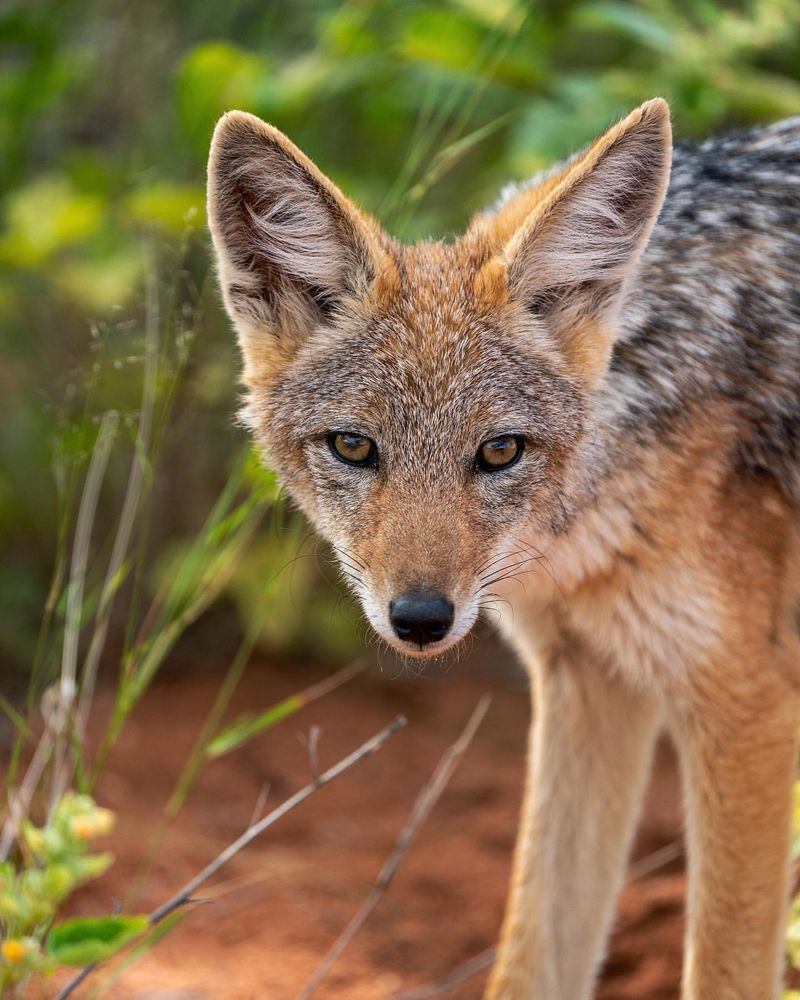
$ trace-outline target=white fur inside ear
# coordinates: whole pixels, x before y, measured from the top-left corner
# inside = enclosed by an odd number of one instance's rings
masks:
[[[242,339],[246,355],[249,345],[270,332],[285,338],[284,344],[296,343],[349,294],[361,293],[375,274],[370,235],[357,210],[286,137],[253,116],[234,111],[222,118],[215,132],[209,164],[208,211],[226,307]]]
[[[320,194],[303,178],[276,163],[243,163],[239,169],[243,189],[251,193],[251,199],[245,206],[250,222],[254,241],[252,249],[256,258],[268,262],[280,273],[289,278],[324,288],[334,289],[340,280],[348,256],[328,206]]]
[[[634,154],[640,151],[627,149],[617,155],[610,154],[607,161],[596,168],[598,174],[581,183],[561,210],[556,208],[552,222],[540,242],[536,281],[548,284],[569,284],[614,278],[627,268],[644,232],[648,228],[659,191],[653,181],[660,176],[660,163],[647,163],[650,155],[642,149],[642,157]]]
[[[578,294],[612,289],[620,286],[639,258],[660,209],[666,188],[669,163],[669,139],[660,116],[644,116],[615,140],[585,173],[579,160],[574,169],[578,177],[573,180],[568,173],[551,202],[527,229],[514,237],[507,249],[510,280],[522,297],[539,300],[554,288],[567,295],[572,287]]]

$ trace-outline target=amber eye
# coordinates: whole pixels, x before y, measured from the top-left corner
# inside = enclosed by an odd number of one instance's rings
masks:
[[[377,455],[377,448],[373,440],[361,435],[345,432],[332,432],[327,437],[327,442],[335,457],[346,464],[361,467],[376,465]]]
[[[518,435],[504,435],[486,441],[480,446],[476,458],[476,468],[485,472],[496,472],[508,468],[516,462],[522,454],[524,447],[524,439]]]

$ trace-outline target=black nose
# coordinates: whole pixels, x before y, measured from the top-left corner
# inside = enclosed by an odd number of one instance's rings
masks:
[[[417,591],[402,595],[390,602],[389,609],[390,620],[395,632],[399,638],[416,644],[421,647],[444,638],[453,623],[453,604],[442,595],[423,591]]]

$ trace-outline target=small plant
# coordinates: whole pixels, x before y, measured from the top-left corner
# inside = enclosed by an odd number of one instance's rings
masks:
[[[68,792],[61,797],[44,827],[37,827],[28,820],[23,821],[19,837],[20,859],[18,864],[8,861],[0,863],[0,919],[2,923],[0,995],[13,986],[22,990],[34,975],[51,975],[60,966],[79,966],[109,957],[147,928],[147,918],[135,916],[115,916],[93,919],[74,919],[54,925],[53,921],[61,905],[79,885],[104,873],[114,860],[111,854],[93,852],[94,839],[110,833],[114,822],[114,813],[97,805],[90,796]]]

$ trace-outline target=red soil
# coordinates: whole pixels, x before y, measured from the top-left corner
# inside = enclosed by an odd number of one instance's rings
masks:
[[[376,755],[317,793],[237,857],[201,895],[206,902],[189,907],[181,924],[141,961],[124,972],[107,993],[117,1000],[260,1000],[294,998],[371,887],[420,789],[485,690],[496,694],[486,720],[383,901],[315,995],[322,999],[373,1000],[434,980],[491,945],[500,925],[520,798],[528,717],[527,695],[522,680],[457,667],[446,675],[414,680],[369,675],[322,699],[241,749],[209,765],[163,844],[135,907],[144,912],[167,898],[247,826],[264,783],[270,786],[268,809],[308,782],[309,757],[299,738],[314,724],[321,726],[320,759],[327,767],[402,712],[410,724]],[[78,895],[75,909],[85,915],[105,912],[129,895],[177,776],[217,690],[220,677],[208,671],[183,671],[159,680],[134,715],[113,754],[98,791],[98,800],[118,812],[118,825],[110,843],[117,860],[110,873]],[[676,996],[679,980],[684,879],[680,861],[630,884],[624,892],[598,997],[602,1000],[664,1000]],[[671,752],[660,749],[634,856],[640,859],[680,836],[679,787]],[[264,708],[320,676],[319,669],[262,665],[249,668],[231,712]],[[480,997],[484,973],[443,995],[468,1000]]]

